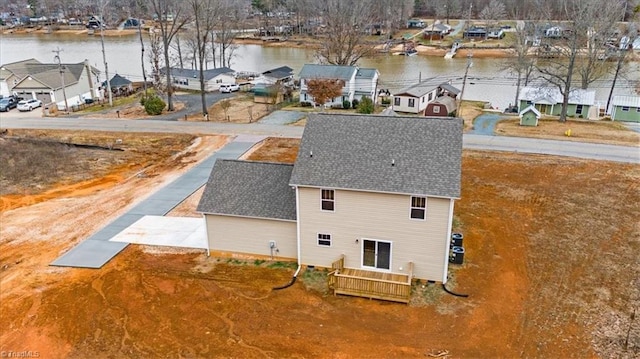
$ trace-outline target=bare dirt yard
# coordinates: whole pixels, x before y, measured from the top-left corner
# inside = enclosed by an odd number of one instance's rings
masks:
[[[295,264],[252,259],[207,257],[202,251],[169,249],[132,245],[99,270],[51,267],[47,264],[156,189],[176,177],[228,141],[223,136],[143,135],[82,133],[78,137],[51,131],[14,131],[8,135],[107,146],[118,141],[121,151],[66,146],[64,155],[44,157],[55,164],[43,174],[27,172],[31,162],[10,164],[24,171],[25,177],[2,178],[2,206],[0,214],[0,352],[37,352],[41,358],[268,357],[484,358],[491,357],[587,358],[637,358],[640,354],[640,264],[637,257],[640,250],[640,166],[547,156],[464,151],[462,197],[455,206],[456,230],[464,232],[465,264],[451,267],[449,289],[470,295],[464,299],[444,293],[439,285],[421,282],[414,285],[414,296],[410,305],[330,295],[325,285],[326,271],[306,271],[292,287],[275,292],[272,287],[287,283],[295,269]],[[248,159],[293,162],[298,144],[297,139],[270,139],[250,154]],[[195,207],[202,192],[198,191],[170,214],[196,217]],[[0,139],[0,153],[14,153],[2,159],[2,174],[19,152],[8,138]],[[33,140],[20,143],[37,152],[49,145]]]

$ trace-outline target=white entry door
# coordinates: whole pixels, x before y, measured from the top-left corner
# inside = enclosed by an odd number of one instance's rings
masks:
[[[384,241],[370,240],[365,239],[363,242],[363,246],[362,261],[363,267],[368,267],[377,269],[388,270],[391,268],[391,242]]]

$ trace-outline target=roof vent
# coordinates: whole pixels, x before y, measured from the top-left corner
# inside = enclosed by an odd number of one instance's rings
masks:
[[[395,165],[395,161],[393,158],[392,161],[391,166],[394,167]]]
[[[313,151],[310,151],[310,156],[312,159],[313,155]]]

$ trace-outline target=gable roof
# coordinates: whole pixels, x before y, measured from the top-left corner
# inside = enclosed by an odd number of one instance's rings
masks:
[[[619,106],[639,108],[640,106],[640,96],[622,95],[617,95],[613,97],[612,101],[612,105],[615,106]]]
[[[199,70],[189,69],[175,68],[171,68],[171,72],[172,76],[186,78],[194,78],[199,79],[200,74]],[[222,74],[230,73],[234,73],[235,71],[227,67],[222,67],[220,68],[210,69],[204,71],[204,77],[205,81],[210,80]],[[159,70],[162,73],[166,73],[166,67]]]
[[[420,83],[410,86],[401,90],[397,93],[393,94],[393,96],[407,96],[414,97],[418,98],[424,96],[428,93],[433,91],[439,86],[432,83],[421,82]]]
[[[290,67],[286,66],[282,66],[280,67],[279,67],[265,71],[261,74],[268,74],[276,72],[277,73],[286,72],[290,74],[293,74],[293,69]]]
[[[129,86],[132,82],[129,80],[123,77],[118,74],[115,74],[109,82],[109,83],[112,88],[115,87]],[[103,80],[102,84],[104,87],[105,83]]]
[[[266,218],[286,220],[296,220],[296,203],[295,192],[288,184],[293,165],[287,164],[232,160],[217,160],[215,163],[196,211],[204,213],[260,218]]]
[[[314,64],[305,64],[300,72],[299,77],[305,79],[321,78],[322,79],[339,79],[347,81],[351,80],[354,76],[357,71],[357,67],[353,66],[322,65]]]
[[[374,79],[379,76],[378,70],[373,68],[358,68],[357,72],[356,73],[356,78],[367,79]]]
[[[541,115],[541,113],[536,109],[534,105],[530,105],[524,109],[519,113],[519,117],[522,118],[524,114],[525,114],[528,112],[532,112],[539,118]]]
[[[520,93],[519,100],[530,101],[534,103],[555,104],[563,103],[563,97],[558,88],[552,87],[523,87]],[[574,89],[569,92],[569,104],[595,105],[595,90]]]
[[[28,70],[36,72],[30,72],[26,75],[22,79],[14,88],[20,89],[28,87],[21,86],[29,76],[34,80],[40,83],[45,87],[54,90],[62,88],[62,80],[60,74],[60,68],[58,64],[44,64],[40,63],[33,66],[28,66]],[[64,74],[63,72],[65,88],[77,83],[86,67],[85,62],[74,64],[61,64],[64,68]],[[91,67],[92,72],[98,72],[95,68]]]
[[[310,114],[306,124],[296,162],[292,174],[290,184],[298,186],[323,187],[367,191],[424,195],[452,198],[458,198],[460,194],[462,139],[462,123],[461,119],[395,116],[333,114]]]

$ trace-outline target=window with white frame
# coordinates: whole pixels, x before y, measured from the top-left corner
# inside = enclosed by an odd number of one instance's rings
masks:
[[[431,101],[432,99],[433,93],[429,93],[428,96],[428,101]]]
[[[317,239],[317,244],[320,246],[331,246],[331,234],[319,233]]]
[[[433,106],[433,113],[439,113],[440,111],[440,107],[436,105],[437,106]]]
[[[321,209],[324,211],[334,211],[335,205],[334,190],[328,189],[322,189],[321,192]]]
[[[423,220],[426,219],[426,197],[411,196],[411,205],[410,218]]]
[[[408,102],[408,106],[411,107],[415,107],[415,99],[409,99]]]
[[[576,106],[576,114],[580,115],[581,114],[582,114],[583,109],[583,105],[580,104]]]
[[[623,106],[622,109],[623,112],[628,112],[630,109],[630,107],[628,106]]]
[[[425,101],[425,97],[423,97],[425,96],[421,97],[421,103],[424,103]]]
[[[395,97],[394,100],[394,106],[400,106],[400,97]]]

